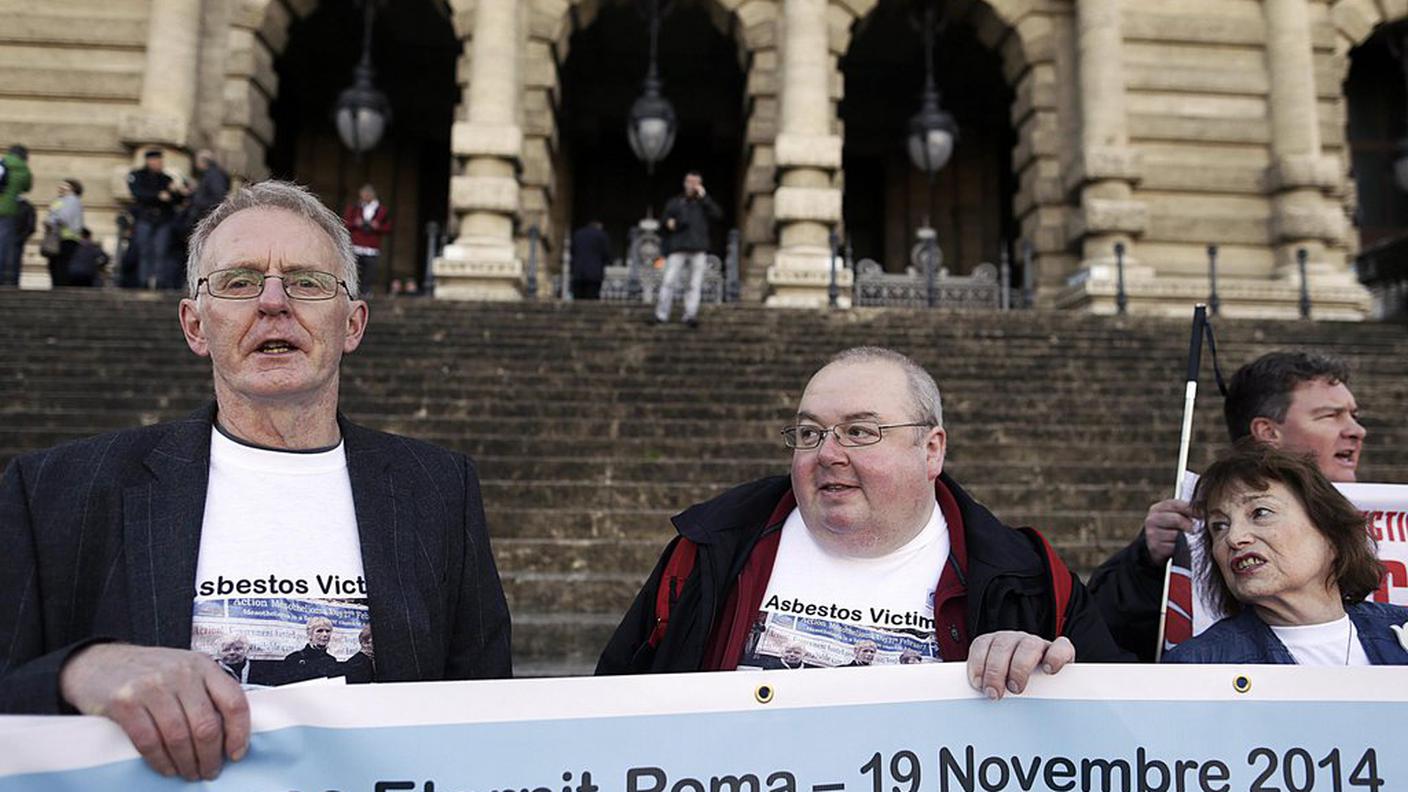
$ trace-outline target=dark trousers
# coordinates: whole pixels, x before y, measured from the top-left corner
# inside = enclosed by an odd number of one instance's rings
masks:
[[[602,280],[587,280],[573,279],[571,283],[573,298],[579,300],[599,300],[600,291],[602,284]]]
[[[172,289],[179,288],[178,270],[179,266],[172,249],[173,222],[168,219],[138,219],[135,229],[134,242],[138,249],[140,258],[138,275],[141,286],[146,287],[153,285],[158,289]]]
[[[370,296],[374,289],[379,255],[356,255],[360,297]]]
[[[19,277],[21,246],[17,232],[17,216],[12,215],[0,217],[0,285],[17,285]]]
[[[48,259],[48,265],[52,286],[56,288],[70,285],[69,270],[70,261],[79,244],[76,240],[61,240],[59,253]]]

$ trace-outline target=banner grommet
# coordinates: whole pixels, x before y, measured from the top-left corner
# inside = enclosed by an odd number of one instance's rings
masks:
[[[761,704],[768,704],[773,700],[775,692],[773,686],[766,684],[758,686],[755,690],[754,696],[756,701]]]
[[[1252,685],[1252,681],[1249,676],[1242,674],[1237,674],[1233,680],[1233,687],[1234,691],[1240,694],[1245,694],[1251,691]]]

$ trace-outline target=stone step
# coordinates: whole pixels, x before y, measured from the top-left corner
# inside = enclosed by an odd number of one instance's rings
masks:
[[[540,663],[579,669],[578,673],[590,673],[610,637],[620,622],[623,613],[593,614],[576,612],[568,614],[529,614],[515,613],[512,617],[512,647],[516,675],[521,662],[529,669]]]
[[[491,535],[498,541],[538,542],[543,547],[558,539],[570,542],[626,540],[634,542],[654,542],[660,549],[674,534],[669,518],[691,504],[681,503],[646,509],[562,509],[516,508],[488,504],[487,514]],[[1137,533],[1150,503],[1165,496],[1163,492],[1153,491],[1148,501],[1129,511],[1083,507],[1069,512],[1043,508],[1034,512],[1009,508],[994,501],[990,505],[994,512],[1009,524],[1034,526],[1056,540],[1065,541],[1062,537],[1075,537],[1113,549],[1124,544]]]
[[[361,423],[411,435],[442,435],[455,431],[470,438],[498,435],[531,436],[544,434],[564,439],[586,436],[620,438],[654,437],[686,439],[703,435],[709,436],[767,439],[783,449],[780,430],[794,421],[792,408],[777,407],[729,417],[726,407],[703,406],[699,415],[682,405],[642,406],[613,405],[594,410],[584,404],[567,403],[554,414],[525,417],[518,411],[496,415],[494,407],[474,408],[430,402],[410,414],[372,414],[355,408],[348,410],[349,416]],[[1166,432],[1181,425],[1181,409],[1102,410],[1088,399],[1085,410],[1065,409],[1058,402],[1019,410],[975,407],[944,411],[950,439],[981,435],[1006,428],[1025,432],[1033,440],[1094,432],[1097,443],[1112,431],[1128,432],[1125,438],[1138,441],[1140,432]],[[124,428],[132,425],[134,417],[145,416],[156,410],[177,415],[202,403],[200,399],[180,406],[153,397],[146,409],[109,410],[30,405],[20,401],[0,409],[0,420],[34,429],[82,424],[100,428]],[[1216,429],[1212,424],[1198,426],[1199,431]]]
[[[739,305],[714,308],[711,322],[697,331],[643,326],[639,320],[648,316],[648,309],[557,308],[544,305],[506,315],[502,309],[476,307],[472,312],[419,299],[413,308],[388,317],[377,302],[373,306],[367,344],[374,348],[418,341],[452,346],[488,343],[533,346],[543,338],[554,338],[564,345],[582,348],[614,348],[640,357],[651,346],[692,353],[721,352],[708,342],[720,336],[761,342],[763,346],[738,349],[739,362],[763,358],[770,342],[824,335],[830,337],[866,336],[942,354],[950,343],[997,344],[1015,349],[1062,349],[1095,346],[1125,351],[1145,349],[1155,353],[1186,349],[1187,321],[1147,319],[1093,324],[1058,314],[1031,312],[953,316],[938,312],[885,317],[889,321],[857,322],[854,318],[792,313]],[[76,290],[25,294],[0,301],[38,314],[35,324],[24,329],[27,334],[44,333],[61,326],[55,315],[83,304],[120,335],[174,322],[179,298],[169,294],[151,296],[122,293],[115,303],[98,303],[99,297],[71,296]],[[1403,343],[1401,327],[1360,323],[1313,323],[1235,320],[1221,321],[1219,350],[1234,353],[1265,346],[1295,334],[1311,345],[1342,345],[1348,336],[1371,349]],[[817,353],[798,350],[793,359],[810,357]],[[79,335],[97,332],[97,327],[78,328]],[[17,107],[37,106],[33,102],[12,100]]]
[[[393,393],[371,395],[352,388],[344,392],[349,412],[369,421],[385,420],[387,416],[412,417],[433,413],[440,418],[479,416],[560,420],[588,415],[600,418],[647,420],[665,419],[710,422],[753,421],[779,422],[789,420],[796,405],[782,398],[756,403],[720,403],[704,397],[695,402],[659,402],[640,399],[607,401],[584,398],[580,392],[556,394],[540,391],[536,400],[525,390],[518,395],[488,390],[472,397],[426,397]],[[1088,394],[1015,395],[996,404],[986,398],[968,396],[952,391],[944,396],[944,416],[951,423],[959,425],[980,415],[1003,421],[1022,421],[1038,414],[1060,414],[1064,419],[1078,418],[1103,423],[1181,421],[1182,403],[1172,398],[1159,401],[1124,394],[1093,402]],[[23,382],[29,389],[45,389],[43,402],[16,402],[0,407],[0,417],[8,412],[65,415],[144,413],[155,405],[150,386],[96,393],[73,384],[65,391],[24,378]],[[197,405],[210,397],[209,383],[199,382],[188,386],[163,388],[158,406]],[[1219,407],[1215,398],[1207,397],[1204,401],[1209,408]]]
[[[1000,344],[1008,353],[1038,356],[1064,356],[1073,352],[1100,351],[1130,359],[1180,357],[1187,347],[1153,332],[1124,336],[1075,334],[994,336],[953,333],[926,322],[921,335],[907,329],[904,333],[859,332],[822,326],[782,329],[717,328],[717,332],[691,335],[687,341],[666,338],[651,330],[637,333],[626,325],[616,327],[585,323],[580,326],[516,327],[512,333],[452,332],[436,323],[420,327],[379,328],[373,320],[372,327],[382,332],[367,337],[362,354],[420,345],[423,356],[448,357],[448,352],[469,349],[527,350],[535,359],[570,365],[574,359],[560,355],[565,348],[614,357],[624,364],[641,365],[660,360],[676,361],[705,358],[743,365],[770,365],[808,370],[826,351],[797,352],[796,342],[824,336],[831,342],[861,337],[911,349],[918,355],[957,364],[964,362],[954,351],[968,351]],[[111,329],[98,334],[96,327],[64,334],[60,323],[40,321],[17,331],[23,339],[55,338],[55,342],[77,346],[79,341],[125,340],[175,330],[175,306],[163,305],[140,326],[126,321],[134,317],[113,315],[94,317],[110,321]],[[1356,355],[1386,354],[1405,345],[1403,335],[1354,334]],[[1220,346],[1220,353],[1233,361],[1265,347],[1260,343],[1231,342]],[[733,358],[713,342],[722,337],[748,342],[747,352]],[[1337,334],[1301,341],[1310,346],[1343,346],[1343,337]],[[590,341],[605,335],[613,340],[608,345]],[[552,339],[556,346],[544,348],[545,339]]]
[[[482,478],[519,482],[526,486],[548,480],[618,484],[657,481],[677,483],[743,481],[786,472],[789,459],[784,455],[775,460],[746,460],[687,459],[654,461],[608,458],[480,457],[475,460]],[[987,481],[1025,483],[1035,486],[1054,484],[1093,484],[1108,481],[1117,468],[1102,462],[1084,461],[1070,463],[996,462],[977,457],[961,463],[947,462],[944,469],[960,481]],[[1118,467],[1119,480],[1128,484],[1161,484],[1172,475],[1167,465],[1147,465]]]
[[[502,580],[511,613],[539,613],[570,612],[583,609],[597,609],[604,613],[624,614],[646,579],[646,574],[617,574],[593,572],[572,573],[538,572],[502,573]]]
[[[736,482],[700,483],[683,483],[627,482],[612,486],[590,483],[539,481],[528,485],[515,481],[480,480],[485,501],[515,508],[608,510],[621,509],[637,510],[664,504],[680,508],[712,498]],[[1033,509],[1040,505],[1052,509],[1106,509],[1129,510],[1147,506],[1158,492],[1148,485],[1127,485],[1112,480],[1096,484],[1056,484],[1037,486],[1025,482],[1014,484],[975,482],[967,486],[978,500],[1009,510]]]
[[[967,459],[1045,465],[1070,463],[1095,457],[1109,463],[1112,479],[1121,479],[1122,465],[1171,465],[1177,453],[1177,438],[1171,434],[1163,440],[1151,443],[1123,443],[1113,448],[1057,442],[1012,445],[987,445],[975,438],[970,447],[950,442],[949,463],[958,471]],[[571,447],[586,456],[672,460],[747,458],[774,465],[775,473],[786,472],[786,450],[772,441],[736,441],[704,439],[675,442],[597,439],[572,440]],[[474,456],[516,454],[532,457],[557,455],[563,451],[564,443],[550,439],[526,440],[520,437],[475,437],[415,435],[420,439]],[[97,428],[82,426],[36,430],[12,426],[0,419],[0,463],[25,450],[46,447],[98,434]],[[1408,465],[1408,446],[1387,444],[1385,436],[1371,436],[1363,465],[1363,480],[1387,481],[1406,480],[1396,474]],[[1190,451],[1190,468],[1201,469],[1226,445],[1225,436],[1210,429],[1207,442],[1199,440]],[[732,478],[719,480],[721,484],[734,482]]]

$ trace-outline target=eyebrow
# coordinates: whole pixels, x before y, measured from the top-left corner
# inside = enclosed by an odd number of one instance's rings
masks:
[[[1311,414],[1336,415],[1346,413],[1355,413],[1359,412],[1358,405],[1337,405],[1327,404],[1315,407],[1311,409]]]
[[[1260,500],[1277,500],[1276,496],[1269,492],[1263,491],[1264,492],[1245,493],[1232,499],[1236,504],[1243,505]]]
[[[879,414],[873,411],[863,411],[846,414],[842,418],[842,422],[844,422],[867,419],[879,419]],[[799,411],[795,417],[799,420],[810,420],[817,423],[822,423],[820,418],[806,411]]]
[[[269,268],[268,261],[250,260],[241,260],[233,262],[224,263],[216,267],[216,270],[223,269],[249,269],[262,272],[266,272]],[[292,262],[281,266],[281,271],[286,272],[309,271],[320,271],[319,265],[297,262]]]

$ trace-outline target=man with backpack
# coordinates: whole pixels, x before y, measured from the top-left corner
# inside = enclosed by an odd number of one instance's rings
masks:
[[[866,665],[966,661],[970,683],[991,698],[1023,691],[1036,668],[1053,674],[1071,660],[1106,661],[1130,659],[1115,643],[1085,589],[1036,530],[1008,528],[942,471],[947,446],[939,390],[932,377],[908,357],[888,349],[864,346],[839,353],[812,377],[802,396],[793,425],[781,429],[783,442],[793,450],[791,473],[745,484],[673,518],[679,532],[602,654],[598,674],[777,668],[785,655],[810,667],[855,665],[864,646]]]

